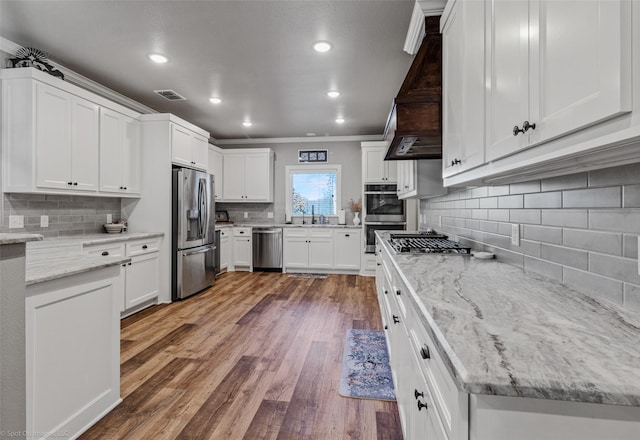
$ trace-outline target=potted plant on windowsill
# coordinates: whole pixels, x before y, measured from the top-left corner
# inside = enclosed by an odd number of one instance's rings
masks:
[[[349,207],[354,214],[353,223],[356,226],[360,224],[360,220],[359,215],[361,211],[362,207],[362,205],[361,198],[360,197],[356,203],[353,199],[350,199],[349,203]]]

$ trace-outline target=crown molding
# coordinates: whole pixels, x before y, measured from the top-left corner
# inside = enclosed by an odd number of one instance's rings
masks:
[[[411,55],[415,55],[419,48],[425,35],[425,24],[424,17],[441,15],[444,9],[447,0],[416,0],[412,14],[403,49],[406,52]]]
[[[64,74],[66,81],[119,104],[130,109],[144,114],[153,113],[158,113],[157,111],[113,90],[107,87],[81,75],[66,67],[50,59],[49,60],[50,63]],[[0,36],[0,50],[13,55],[23,47]]]
[[[306,137],[263,138],[229,139],[212,139],[212,143],[218,146],[221,145],[241,145],[264,144],[276,144],[299,143],[325,143],[348,142],[378,141],[383,140],[382,134],[378,135],[365,135],[343,136],[328,136]]]

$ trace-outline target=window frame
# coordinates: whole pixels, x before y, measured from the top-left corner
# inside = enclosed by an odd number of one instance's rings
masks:
[[[304,215],[294,213],[292,209],[292,194],[291,173],[307,173],[309,174],[327,172],[334,172],[336,175],[336,193],[334,197],[336,208],[336,213],[331,215],[325,215],[325,217],[338,217],[338,212],[341,208],[341,164],[331,164],[323,163],[321,164],[313,164],[287,165],[285,168],[285,189],[286,193],[285,200],[285,206],[286,212],[290,214],[294,218],[302,218]]]

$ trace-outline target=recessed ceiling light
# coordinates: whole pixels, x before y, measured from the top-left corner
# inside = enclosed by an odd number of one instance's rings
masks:
[[[209,101],[214,104],[220,104],[222,101],[222,99],[218,97],[213,97],[209,98]]]
[[[328,51],[332,49],[332,45],[329,42],[325,41],[318,41],[313,44],[313,48],[315,51],[323,53]]]
[[[345,121],[345,119],[343,118],[336,118],[335,122],[339,124],[343,124]]]
[[[153,53],[152,54],[148,54],[147,57],[154,62],[159,64],[163,64],[169,61],[169,59],[165,56],[161,54]]]
[[[246,121],[242,123],[243,126],[248,127],[252,126],[252,122],[248,121]]]
[[[340,92],[335,90],[327,92],[327,96],[329,96],[331,98],[336,98],[340,96]]]

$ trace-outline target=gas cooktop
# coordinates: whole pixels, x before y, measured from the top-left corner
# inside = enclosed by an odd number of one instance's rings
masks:
[[[390,234],[390,238],[388,242],[396,253],[450,253],[466,255],[471,255],[471,248],[463,246],[456,242],[449,240],[447,236],[431,230],[421,233],[404,233]]]

